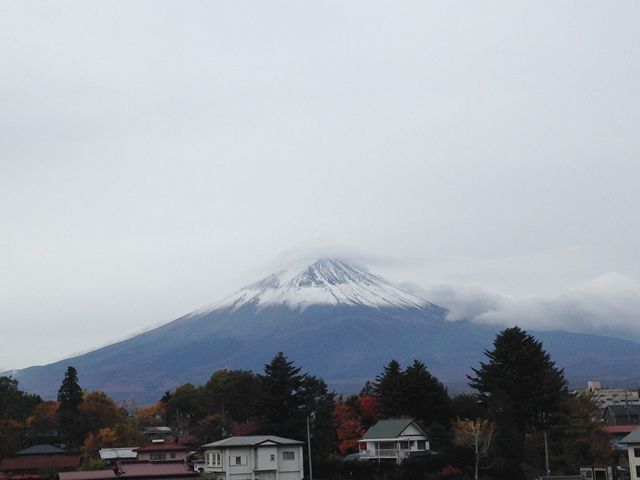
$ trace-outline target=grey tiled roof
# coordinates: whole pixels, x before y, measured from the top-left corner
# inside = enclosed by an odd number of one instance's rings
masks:
[[[640,443],[640,427],[638,427],[622,439],[619,443],[632,444],[636,444]]]
[[[15,455],[42,455],[59,454],[63,454],[67,452],[65,450],[48,444],[43,444],[39,445],[35,445],[19,451]]]
[[[255,435],[251,436],[234,436],[204,445],[203,447],[233,447],[254,446],[266,442],[271,442],[282,445],[301,445],[304,443],[299,441],[282,437],[271,435]]]

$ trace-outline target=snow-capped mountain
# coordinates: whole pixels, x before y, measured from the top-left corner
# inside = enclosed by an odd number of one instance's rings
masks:
[[[285,305],[292,309],[304,309],[312,305],[340,305],[363,306],[378,308],[386,307],[407,308],[421,308],[430,303],[425,300],[402,290],[381,278],[342,260],[334,258],[321,258],[309,264],[298,263],[287,266],[259,281],[240,290],[230,297],[215,305],[208,310],[229,308],[236,309],[249,304],[262,308],[271,305]]]
[[[466,386],[466,376],[483,358],[483,352],[490,347],[500,327],[474,324],[468,321],[446,321],[446,310],[399,288],[362,268],[342,259],[321,258],[307,263],[289,265],[235,293],[230,297],[139,335],[85,354],[48,365],[28,368],[13,373],[23,389],[40,394],[45,398],[54,398],[67,366],[72,365],[78,370],[81,385],[88,390],[102,390],[119,399],[131,399],[140,402],[155,402],[168,390],[185,383],[202,384],[215,371],[222,368],[260,370],[280,350],[307,371],[321,376],[336,390],[346,393],[358,391],[366,380],[372,380],[392,358],[406,365],[416,358],[423,361],[434,375],[455,389]],[[578,385],[590,378],[598,378],[604,381],[637,378],[640,368],[639,345],[634,342],[604,337],[556,331],[535,333],[573,384]]]

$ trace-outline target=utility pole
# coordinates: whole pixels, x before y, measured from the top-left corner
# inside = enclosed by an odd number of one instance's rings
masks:
[[[549,459],[548,444],[547,437],[547,433],[545,430],[544,434],[545,454],[546,474],[548,476],[550,476]]]
[[[307,414],[306,419],[307,436],[308,458],[309,476],[309,480],[313,480],[311,452],[310,431],[309,414]]]

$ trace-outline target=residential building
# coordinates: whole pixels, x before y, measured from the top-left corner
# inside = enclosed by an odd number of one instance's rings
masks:
[[[170,427],[164,426],[152,426],[143,428],[143,433],[147,436],[152,440],[161,440],[168,441],[172,439],[173,433]]]
[[[623,451],[626,458],[626,445],[621,444],[622,439],[638,427],[638,425],[630,424],[632,425],[601,425],[600,430],[606,435],[610,442],[614,451]]]
[[[102,461],[108,466],[115,466],[116,462],[123,460],[137,460],[137,454],[136,450],[140,447],[119,447],[117,448],[104,448],[99,450],[99,456]]]
[[[303,480],[303,443],[299,441],[271,435],[262,435],[258,436],[235,436],[204,445],[205,457],[204,473],[213,474],[213,479],[238,480]]]
[[[640,426],[621,440],[621,443],[626,445],[629,465],[630,480],[640,480]]]
[[[3,459],[0,463],[0,478],[20,477],[25,478],[48,478],[51,474],[55,475],[59,472],[72,471],[80,467],[81,459],[80,455],[68,455],[65,450],[48,444],[35,445],[19,451],[14,457]]]
[[[585,467],[580,467],[580,476],[585,479],[590,480],[614,480],[613,470],[613,466],[589,466]]]
[[[143,447],[138,448],[134,451],[137,453],[137,460],[144,461],[179,460],[183,462],[186,461],[189,448],[185,447],[185,446],[172,443],[159,442],[155,442]]]
[[[594,400],[602,410],[609,405],[640,405],[640,397],[638,390],[632,389],[606,388],[602,388],[599,381],[588,381],[586,392],[591,394]]]
[[[429,437],[413,418],[397,418],[393,419],[380,420],[367,431],[362,439],[358,441],[360,460],[390,461],[400,463],[411,455],[425,455],[430,449]]]
[[[48,478],[60,472],[70,471],[74,471],[80,467],[82,458],[78,455],[54,454],[27,454],[3,459],[0,463],[0,477],[10,478],[17,477],[34,479],[43,478]]]
[[[602,421],[607,425],[640,425],[640,405],[607,405],[604,409],[602,415]]]

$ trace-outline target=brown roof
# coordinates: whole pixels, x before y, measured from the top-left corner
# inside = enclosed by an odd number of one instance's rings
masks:
[[[74,469],[79,467],[81,462],[81,457],[78,455],[30,455],[4,459],[0,465],[0,470],[5,471],[34,471],[46,469],[62,470],[65,469]]]
[[[638,424],[631,424],[629,425],[606,425],[601,427],[600,430],[608,434],[625,433],[629,433],[638,428]]]
[[[59,480],[105,480],[114,479],[116,476],[113,470],[96,470],[92,471],[61,472],[59,472]]]
[[[121,475],[117,478],[133,478],[137,477],[152,478],[171,476],[186,477],[200,475],[192,470],[184,462],[123,462],[119,464],[119,468]]]
[[[162,443],[153,443],[143,447],[139,448],[134,451],[139,452],[156,452],[177,451],[185,451],[190,450],[186,447],[181,445],[176,444]]]

